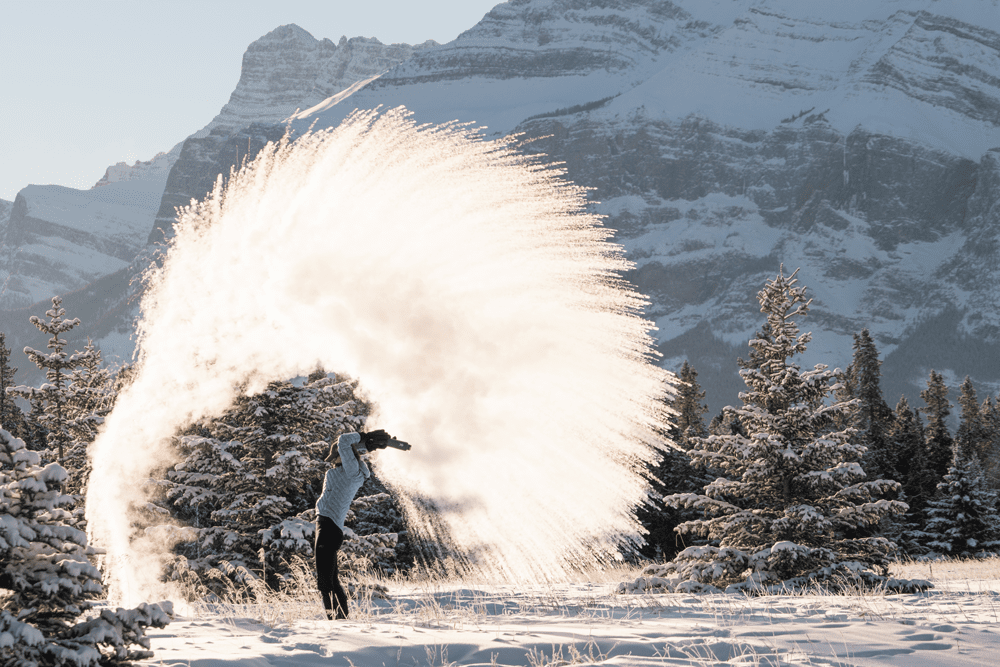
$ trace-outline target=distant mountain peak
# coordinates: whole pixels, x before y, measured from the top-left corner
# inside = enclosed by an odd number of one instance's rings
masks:
[[[264,45],[276,44],[293,44],[297,43],[301,44],[310,45],[321,42],[310,33],[296,24],[292,23],[277,27],[256,40],[249,45],[248,51],[257,49]]]

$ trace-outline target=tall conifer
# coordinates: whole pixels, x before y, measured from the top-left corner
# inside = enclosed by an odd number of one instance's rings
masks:
[[[708,433],[702,416],[709,410],[704,403],[705,395],[697,381],[698,372],[685,359],[679,373],[680,383],[677,388],[677,397],[673,400],[672,405],[677,414],[676,421],[676,429],[672,434],[674,442],[683,449],[687,450],[691,449],[695,439],[705,437]]]
[[[854,336],[854,357],[848,371],[853,397],[858,400],[852,411],[852,425],[857,431],[857,439],[866,449],[862,464],[869,478],[899,479],[901,475],[898,470],[899,462],[898,453],[890,441],[889,433],[892,428],[893,414],[884,399],[880,385],[881,365],[875,343],[867,328]]]
[[[946,473],[952,458],[952,448],[953,440],[947,426],[947,420],[951,410],[951,404],[948,398],[948,389],[944,382],[943,376],[931,369],[926,390],[921,392],[921,397],[926,405],[920,409],[927,417],[927,423],[925,429],[925,438],[928,466],[935,476],[936,480],[940,481]]]
[[[959,403],[961,411],[961,421],[955,437],[955,444],[962,456],[967,457],[974,454],[981,462],[989,453],[989,443],[990,439],[974,387],[969,376],[966,376],[960,388]]]
[[[647,531],[646,542],[640,549],[641,554],[651,558],[672,559],[685,545],[674,530],[680,524],[695,517],[693,511],[664,506],[661,500],[667,494],[695,492],[709,481],[704,473],[693,468],[686,451],[691,449],[707,432],[702,416],[708,409],[703,403],[705,395],[697,381],[697,371],[685,360],[679,372],[679,382],[674,390],[675,394],[665,401],[675,416],[670,429],[664,434],[680,449],[670,448],[658,453],[657,459],[647,464],[647,472],[650,482],[650,501],[639,506],[636,511],[637,517]]]
[[[10,366],[10,357],[11,349],[6,346],[5,334],[0,331],[0,427],[17,436],[23,438],[26,434],[24,415],[15,403],[13,394],[7,391],[14,386],[14,377],[19,369]]]
[[[60,337],[80,324],[79,318],[65,319],[65,310],[61,305],[61,297],[52,297],[52,307],[45,313],[49,320],[45,321],[35,315],[30,318],[30,322],[43,333],[51,336],[47,345],[48,354],[29,347],[24,348],[24,352],[37,367],[45,371],[46,383],[37,389],[25,386],[17,386],[14,391],[31,401],[34,415],[39,423],[47,432],[47,444],[50,450],[49,456],[60,462],[64,460],[66,453],[74,438],[73,421],[69,404],[69,387],[72,371],[83,366],[93,353],[92,351],[76,352],[71,355],[64,351],[67,341]]]
[[[737,414],[746,434],[711,435],[690,453],[695,463],[719,471],[721,477],[704,487],[704,494],[677,494],[664,499],[671,506],[697,508],[705,517],[682,524],[677,531],[702,536],[709,544],[687,548],[668,564],[648,567],[640,581],[623,586],[623,591],[646,587],[652,575],[665,589],[686,591],[743,590],[762,591],[819,584],[835,589],[850,584],[885,582],[894,544],[881,537],[850,538],[858,526],[877,524],[885,515],[905,512],[906,504],[874,498],[900,486],[895,482],[883,480],[867,481],[860,465],[861,447],[851,441],[853,429],[834,429],[832,417],[851,409],[849,403],[826,404],[836,376],[822,364],[804,373],[791,359],[805,351],[811,334],[800,334],[796,319],[807,314],[809,302],[794,275],[785,276],[782,270],[757,296],[768,323],[751,343],[751,352],[740,373],[749,390],[739,394],[744,406],[726,409]]]

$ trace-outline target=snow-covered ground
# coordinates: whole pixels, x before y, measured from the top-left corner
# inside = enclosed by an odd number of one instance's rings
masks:
[[[286,601],[250,607],[219,607],[189,611],[162,630],[150,631],[155,657],[143,664],[177,667],[354,665],[371,666],[523,665],[532,667],[577,664],[632,666],[669,665],[904,665],[908,667],[943,667],[999,664],[1000,652],[1000,560],[982,563],[917,565],[902,569],[899,575],[933,580],[937,588],[920,595],[796,595],[753,598],[725,595],[617,595],[616,582],[631,573],[593,577],[601,582],[520,586],[430,582],[389,584],[389,599],[352,602],[352,620],[333,622],[320,619],[318,600]]]

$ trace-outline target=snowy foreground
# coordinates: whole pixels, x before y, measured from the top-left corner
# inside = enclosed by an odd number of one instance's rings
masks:
[[[354,665],[367,666],[527,665],[532,667],[575,664],[630,665],[897,665],[938,667],[999,664],[1000,646],[1000,563],[937,565],[909,567],[899,575],[932,579],[937,588],[920,595],[796,595],[755,598],[725,595],[617,595],[614,581],[525,587],[432,583],[390,585],[390,599],[365,601],[352,607],[353,619],[335,623],[323,620],[309,606],[288,601],[258,606],[205,608],[178,618],[164,629],[150,631],[155,658],[141,664],[177,667]]]

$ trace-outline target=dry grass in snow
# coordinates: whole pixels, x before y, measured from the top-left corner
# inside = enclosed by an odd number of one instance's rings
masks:
[[[754,598],[734,595],[617,595],[617,582],[638,576],[634,571],[589,572],[574,582],[534,586],[499,585],[478,581],[438,581],[427,577],[367,582],[359,599],[352,601],[351,620],[332,623],[323,619],[318,594],[312,593],[308,572],[304,571],[296,594],[264,596],[252,602],[194,606],[167,628],[151,633],[155,657],[144,664],[179,667],[351,665],[437,667],[460,665],[548,667],[591,664],[624,666],[809,665],[940,667],[995,664],[1000,651],[1000,561],[901,563],[895,575],[931,579],[938,588],[918,595],[888,595],[874,590],[836,597],[816,592]],[[386,599],[372,593],[378,583],[389,590]]]

